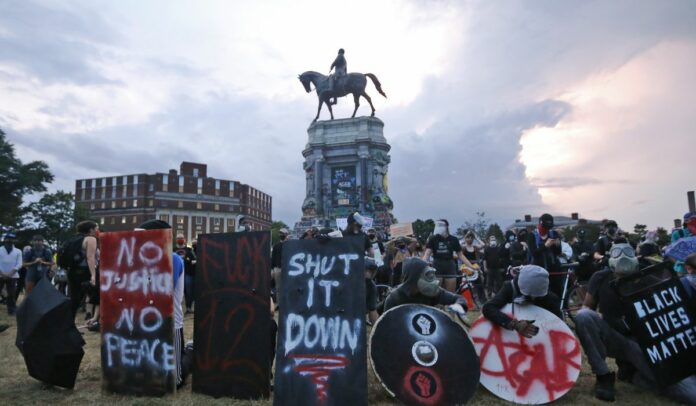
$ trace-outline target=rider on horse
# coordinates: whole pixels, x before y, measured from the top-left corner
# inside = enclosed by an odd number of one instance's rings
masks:
[[[334,91],[335,87],[339,80],[347,74],[347,64],[346,60],[344,56],[344,49],[338,49],[338,54],[334,61],[331,65],[330,72],[335,68],[334,74],[329,76],[329,91]],[[336,104],[338,98],[334,97],[330,104]]]

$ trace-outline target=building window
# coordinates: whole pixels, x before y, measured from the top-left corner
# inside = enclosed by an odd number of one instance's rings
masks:
[[[203,223],[203,218],[205,217],[199,216],[195,216],[195,219],[196,225],[202,225]]]
[[[112,188],[111,191],[112,191],[111,196],[112,199],[116,198],[116,186],[115,182],[114,182],[111,187]]]
[[[122,207],[125,208],[127,207],[127,200],[123,200],[122,203]]]
[[[183,208],[183,201],[178,201],[177,207],[179,208]]]
[[[102,200],[106,198],[106,187],[103,187],[101,190],[101,198]]]
[[[184,216],[177,216],[177,224],[184,224],[184,218],[185,220]]]
[[[116,201],[112,201],[111,203],[111,207],[112,209],[116,208]]]
[[[101,205],[101,209],[105,209],[105,202],[102,202]]]
[[[137,216],[132,216],[132,222],[134,225],[137,221]]]
[[[154,203],[154,200],[153,199],[149,199],[148,201],[148,205],[149,207],[153,207]]]
[[[215,211],[219,211],[220,209],[220,208],[219,204],[215,204],[214,207]]]
[[[133,199],[133,204],[132,202],[133,207],[138,207],[138,201],[137,199]]]
[[[168,180],[168,175],[163,175],[162,180],[162,190],[166,192],[168,191],[168,184],[169,178]]]
[[[128,183],[127,180],[127,176],[123,176],[122,179],[122,184],[125,185]]]
[[[218,196],[220,195],[220,180],[215,180],[215,195]]]
[[[133,178],[133,182],[134,184],[138,184],[139,179],[138,175],[134,175]]]
[[[163,214],[159,216],[159,219],[162,221],[164,221],[168,223],[169,221],[169,215],[165,214]]]
[[[106,218],[102,217],[100,219],[100,223],[102,226],[105,222],[105,219]]]
[[[198,177],[199,175],[199,169],[197,168],[193,168],[193,175],[194,177]]]
[[[198,209],[202,209],[202,203],[198,202],[196,204],[196,208]]]
[[[184,176],[179,176],[178,183],[179,181],[179,193],[183,193],[184,191]]]
[[[122,216],[121,223],[124,224],[126,223],[126,217],[124,216]]]
[[[148,188],[149,192],[153,192],[154,190],[154,184],[152,183],[150,183]]]
[[[110,224],[113,224],[111,225],[115,224],[115,217],[111,217],[110,220]]]
[[[197,192],[198,194],[202,194],[203,192],[203,180],[202,178],[198,178],[197,181]]]
[[[96,185],[97,187],[101,187],[102,185],[102,179],[96,179]]]
[[[214,218],[213,221],[214,226],[220,226],[221,221],[220,218]]]
[[[94,184],[93,182],[90,195],[91,200],[95,200],[96,194],[96,190]]]
[[[93,210],[95,209],[95,204],[93,203],[90,204],[90,209]]]

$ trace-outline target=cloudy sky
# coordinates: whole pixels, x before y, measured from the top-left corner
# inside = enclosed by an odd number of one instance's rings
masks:
[[[457,226],[480,210],[503,225],[526,214],[579,212],[584,218],[615,218],[629,230],[637,222],[666,227],[687,209],[685,192],[696,188],[693,153],[696,149],[696,4],[692,1],[474,1],[354,1],[350,2],[302,1],[57,1],[45,2],[0,0],[0,123],[23,160],[47,160],[57,177],[51,189],[71,189],[76,178],[169,170],[184,160],[209,163],[209,175],[253,184],[274,197],[274,217],[292,225],[299,217],[305,188],[301,154],[316,107],[315,93],[305,94],[296,76],[307,69],[327,72],[339,46],[345,48],[349,71],[376,73],[389,97],[381,98],[370,83],[369,89],[391,145],[390,191],[399,221],[444,216]],[[353,102],[343,98],[335,112],[338,117],[350,116]],[[358,113],[369,114],[369,107],[362,106]]]

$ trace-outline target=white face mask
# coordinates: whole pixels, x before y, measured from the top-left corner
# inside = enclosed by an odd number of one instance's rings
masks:
[[[496,247],[497,245],[497,240],[491,240],[490,239],[489,244],[491,247]]]

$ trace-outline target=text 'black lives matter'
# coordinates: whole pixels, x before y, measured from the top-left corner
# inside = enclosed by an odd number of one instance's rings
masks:
[[[632,332],[636,336],[649,364],[653,368],[658,383],[664,387],[696,373],[696,311],[696,299],[689,297],[680,281],[675,278],[662,278],[657,274],[664,273],[660,267],[656,267],[654,271],[643,272],[617,285],[626,311],[626,320]]]
[[[271,324],[269,279],[270,275],[270,232],[223,233],[202,235],[199,239],[197,268],[195,286],[194,341],[195,345],[192,387],[193,391],[217,397],[225,396],[243,399],[255,399],[269,396],[271,357]]]
[[[367,384],[365,318],[366,309],[364,271],[364,239],[355,237],[346,237],[328,241],[308,240],[286,242],[283,248],[279,330],[276,364],[274,406],[309,405],[367,405]]]

